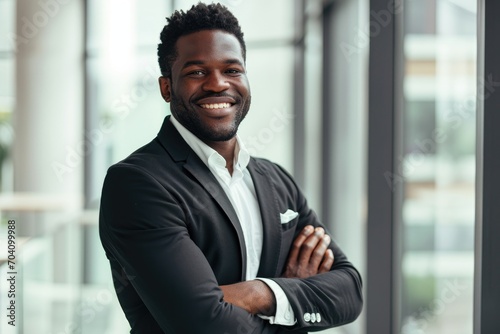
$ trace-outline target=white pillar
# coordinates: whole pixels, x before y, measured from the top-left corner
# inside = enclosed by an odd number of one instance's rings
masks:
[[[16,63],[16,103],[14,115],[14,147],[13,154],[14,176],[14,191],[61,195],[67,198],[82,198],[83,161],[84,153],[81,146],[83,137],[84,57],[84,21],[83,0],[18,0],[17,5],[16,42],[17,46]],[[75,199],[75,205],[79,206],[79,201]]]
[[[45,296],[38,302],[46,306],[33,311],[21,305],[27,319],[34,317],[41,320],[35,323],[21,320],[18,330],[22,332],[37,332],[57,331],[60,325],[72,324],[76,304],[72,298],[79,292],[81,249],[76,236],[78,226],[73,223],[81,203],[83,188],[83,154],[82,149],[84,109],[84,21],[83,0],[17,0],[16,19],[16,102],[13,117],[14,139],[13,148],[14,192],[26,192],[44,197],[31,196],[38,205],[45,202],[46,196],[62,203],[52,215],[53,209],[43,205],[38,209],[43,214],[30,213],[19,215],[19,234],[40,237],[44,245],[48,245],[41,258],[49,265],[36,277],[31,277],[26,269],[23,279],[26,294],[28,290],[32,281],[42,280],[54,283],[72,283],[72,288],[66,292],[64,313],[50,307],[52,298]],[[59,229],[60,222],[69,223]],[[69,217],[61,215],[60,211],[67,213]],[[56,311],[58,320],[53,322]]]

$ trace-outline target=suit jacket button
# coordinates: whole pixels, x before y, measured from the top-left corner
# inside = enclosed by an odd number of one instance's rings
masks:
[[[309,313],[305,313],[304,316],[304,320],[305,322],[309,322],[311,319],[311,314]]]
[[[316,313],[316,320],[318,323],[321,322],[321,317],[320,313]]]
[[[311,317],[311,323],[315,323],[316,321],[316,314],[314,313],[312,313],[310,319]]]

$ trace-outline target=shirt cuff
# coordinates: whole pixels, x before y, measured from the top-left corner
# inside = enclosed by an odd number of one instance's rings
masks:
[[[257,315],[261,318],[267,320],[272,324],[282,325],[287,326],[291,326],[295,324],[296,320],[294,312],[288,299],[282,288],[275,282],[273,280],[264,278],[255,278],[266,283],[273,292],[275,296],[276,302],[276,312],[275,316],[271,316]]]

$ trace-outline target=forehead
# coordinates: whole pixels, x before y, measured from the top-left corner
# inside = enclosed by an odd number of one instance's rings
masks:
[[[177,58],[175,63],[183,63],[187,61],[198,60],[214,60],[218,59],[222,60],[231,58],[240,60],[243,64],[243,59],[241,46],[237,38],[232,34],[219,30],[204,30],[183,36],[181,36],[176,43]]]

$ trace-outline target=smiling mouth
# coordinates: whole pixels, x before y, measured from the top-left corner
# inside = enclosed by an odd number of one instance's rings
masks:
[[[213,104],[200,104],[200,108],[201,107],[205,109],[222,109],[229,108],[233,105],[230,103],[215,103]]]

